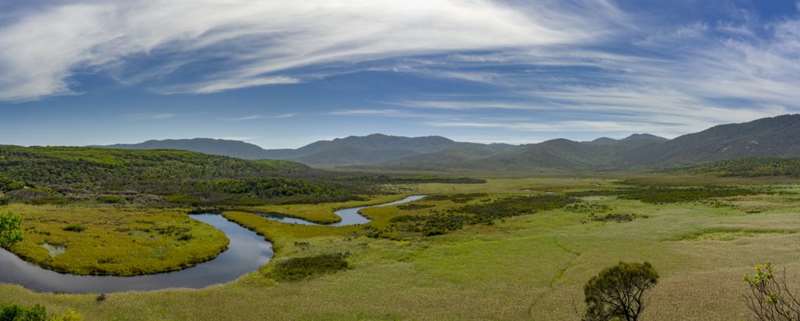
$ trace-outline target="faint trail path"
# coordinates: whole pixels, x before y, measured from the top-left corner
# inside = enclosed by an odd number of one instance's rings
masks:
[[[576,250],[571,249],[559,242],[557,238],[553,237],[553,242],[557,247],[567,253],[572,255],[572,258],[566,262],[563,266],[558,269],[555,274],[548,283],[548,291],[546,291],[534,298],[528,309],[528,315],[535,321],[533,312],[535,307],[551,292],[555,289],[555,285],[562,280],[567,271],[571,268],[575,266],[582,253]]]

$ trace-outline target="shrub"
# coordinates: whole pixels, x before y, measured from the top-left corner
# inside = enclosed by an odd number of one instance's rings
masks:
[[[17,305],[10,305],[8,306],[0,306],[0,321],[79,321],[84,320],[79,313],[68,309],[65,313],[58,315],[52,315],[48,316],[46,309],[40,305],[36,305],[30,308]]]
[[[756,321],[791,321],[800,320],[800,299],[793,293],[794,289],[790,288],[788,284],[785,272],[781,275],[776,275],[771,264],[756,265],[756,270],[754,274],[745,277],[745,280],[749,287],[750,291],[745,297],[748,308]]]
[[[620,193],[620,198],[635,200],[639,200],[646,203],[659,204],[700,201],[712,198],[737,196],[746,195],[752,195],[762,193],[762,191],[752,189],[732,187],[715,187],[711,186],[705,187],[650,187],[626,189]]]
[[[49,321],[48,318],[47,313],[45,308],[39,305],[28,308],[16,305],[12,305],[8,306],[0,307],[0,321]]]
[[[612,209],[608,205],[591,202],[579,201],[574,203],[567,205],[564,209],[571,212],[578,213],[598,213],[607,212]]]
[[[110,204],[118,204],[123,203],[125,202],[125,198],[120,196],[114,195],[102,195],[97,198],[97,201],[101,203]]]
[[[321,254],[316,256],[292,258],[278,263],[273,268],[273,277],[279,280],[292,281],[296,281],[305,279],[319,275],[333,273],[339,271],[348,269],[349,265],[346,259],[346,254]]]
[[[80,233],[86,230],[87,229],[85,226],[78,224],[71,224],[63,228],[64,231]]]
[[[450,201],[456,203],[466,203],[476,199],[485,197],[488,195],[484,193],[469,193],[467,194],[446,194],[434,195],[427,197],[427,200],[432,201]]]
[[[586,306],[586,310],[583,321],[606,321],[613,320],[638,321],[646,306],[646,292],[657,284],[659,276],[650,263],[627,263],[621,262],[616,266],[606,269],[588,281],[584,288]]]
[[[600,215],[593,215],[595,214],[590,215],[590,219],[594,221],[601,222],[614,222],[619,223],[630,222],[640,217],[647,217],[645,216],[641,216],[636,214],[624,213],[610,213],[612,214]]]
[[[11,213],[4,213],[0,215],[0,248],[7,248],[23,239],[22,226],[22,218],[18,215]]]

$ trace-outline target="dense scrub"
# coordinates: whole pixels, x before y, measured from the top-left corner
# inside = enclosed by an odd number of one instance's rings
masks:
[[[396,237],[401,234],[417,234],[425,236],[439,235],[461,229],[466,225],[485,224],[492,224],[498,220],[510,217],[531,214],[542,211],[561,208],[578,201],[576,199],[561,195],[542,195],[538,196],[511,197],[475,204],[469,204],[443,212],[435,212],[429,215],[405,215],[392,218],[388,227],[382,231],[370,230],[372,236]],[[427,201],[434,199],[430,197]]]
[[[79,314],[73,311],[67,311],[66,313],[59,315],[48,315],[47,311],[43,306],[38,305],[31,307],[27,307],[16,305],[9,305],[7,306],[0,306],[0,321],[79,321],[83,319]]]
[[[676,186],[645,186],[631,186],[617,189],[603,190],[593,190],[569,193],[567,194],[574,197],[597,196],[616,196],[622,199],[637,200],[647,203],[654,204],[659,204],[702,201],[715,198],[726,197],[761,194],[770,191],[757,188],[749,188],[730,186],[688,186],[684,187]]]
[[[466,203],[477,199],[486,197],[488,195],[484,193],[469,193],[465,194],[440,194],[429,196],[426,199],[429,201],[450,201],[454,203]]]
[[[277,280],[290,281],[296,281],[305,279],[320,275],[332,273],[348,269],[349,265],[346,259],[346,254],[337,253],[335,254],[322,254],[314,256],[292,258],[276,263],[271,272],[271,276]]]
[[[611,222],[620,223],[629,222],[633,221],[638,218],[648,218],[645,216],[629,213],[610,213],[608,214],[599,215],[595,214],[591,214],[589,217],[592,221],[601,222]]]
[[[486,180],[477,178],[463,177],[450,177],[428,176],[399,176],[377,175],[358,175],[348,178],[355,181],[377,184],[416,184],[429,183],[452,184],[482,184],[486,183]]]
[[[220,204],[262,204],[270,202],[305,202],[332,201],[352,199],[356,193],[368,191],[368,185],[347,184],[346,180],[337,183],[323,172],[310,169],[304,165],[283,161],[252,161],[180,151],[157,150],[147,151],[61,147],[31,147],[2,146],[0,150],[0,190],[9,200],[37,204],[60,204],[83,200],[92,200],[102,203],[119,204],[133,202],[145,202],[149,204],[163,202],[185,205]]]
[[[729,160],[712,163],[689,168],[683,170],[696,174],[712,174],[721,176],[738,177],[764,177],[777,176],[800,177],[800,159],[768,158],[744,158],[746,159]]]
[[[646,203],[657,204],[688,202],[700,201],[712,198],[759,194],[764,192],[756,189],[733,187],[660,187],[649,186],[651,187],[632,188],[623,190],[619,192],[619,197],[623,199],[639,200]]]

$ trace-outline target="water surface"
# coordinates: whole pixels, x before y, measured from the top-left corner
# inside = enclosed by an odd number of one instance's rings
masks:
[[[264,217],[271,220],[289,224],[312,225],[318,225],[338,227],[365,224],[370,222],[370,220],[361,214],[360,211],[367,208],[376,207],[387,207],[400,205],[420,200],[426,197],[425,195],[412,195],[400,200],[393,202],[379,205],[358,207],[339,210],[334,213],[341,218],[341,221],[333,224],[320,224],[297,218],[285,216],[278,214],[265,214]]]
[[[203,288],[212,285],[230,282],[245,274],[255,271],[270,260],[273,255],[272,244],[257,234],[219,215],[207,214],[197,214],[189,217],[208,224],[224,232],[230,241],[228,249],[212,260],[184,270],[173,272],[149,275],[128,277],[106,276],[83,276],[58,273],[25,261],[8,251],[0,249],[0,283],[17,284],[29,289],[42,292],[86,293],[105,293],[131,291],[146,291],[173,288]],[[365,224],[370,221],[359,212],[366,208],[395,206],[423,199],[425,195],[414,195],[391,203],[338,210],[334,213],[341,217],[341,221],[328,226],[344,226]],[[267,218],[289,224],[320,225],[305,220],[283,216],[267,215]]]

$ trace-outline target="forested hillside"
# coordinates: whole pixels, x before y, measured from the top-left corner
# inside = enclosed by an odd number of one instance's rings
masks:
[[[182,151],[161,150],[143,151],[91,148],[55,147],[33,147],[1,146],[0,151],[0,190],[3,194],[3,199],[37,203],[58,203],[73,200],[99,201],[113,203],[123,202],[195,205],[210,204],[253,204],[292,201],[297,202],[339,200],[353,198],[355,192],[361,192],[364,188],[324,179],[326,173],[311,169],[299,163],[267,160],[253,161]]]

